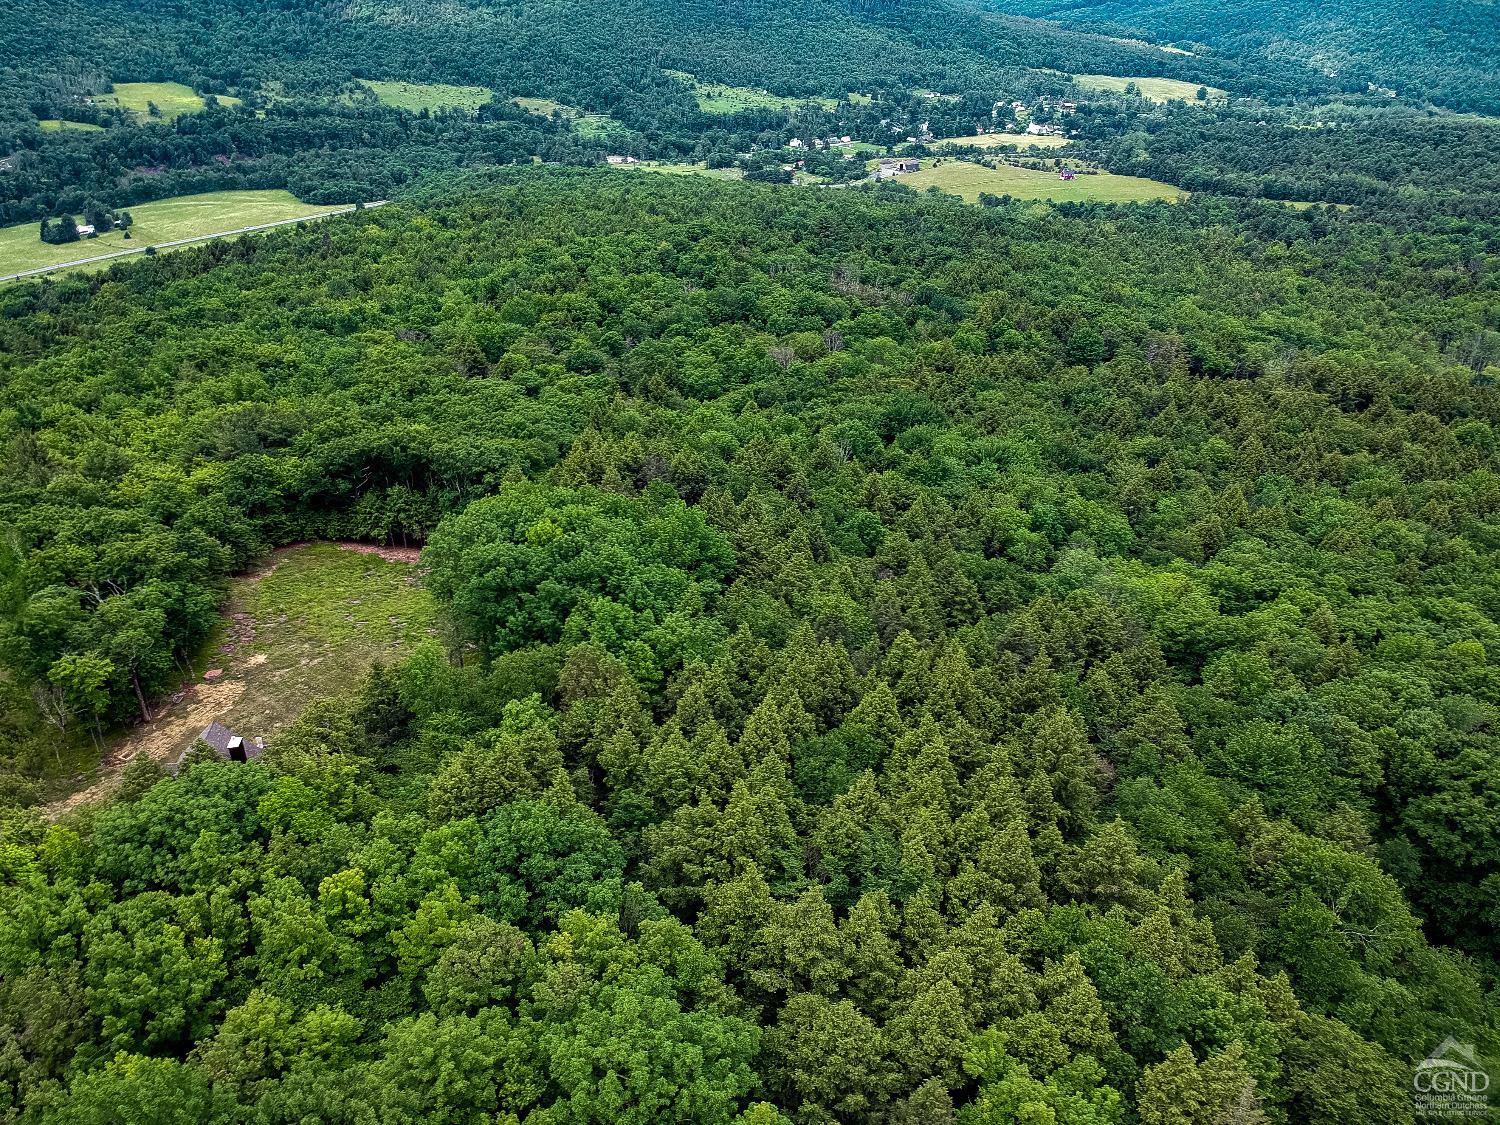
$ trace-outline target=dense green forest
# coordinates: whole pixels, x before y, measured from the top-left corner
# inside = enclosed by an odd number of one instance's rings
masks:
[[[0,292],[0,511],[9,805],[0,821],[0,1114],[23,1122],[392,1122],[1192,1125],[1412,1121],[1411,1067],[1449,1035],[1494,1058],[1500,822],[1496,812],[1500,366],[1493,224],[1485,217],[1400,226],[1348,214],[1204,197],[1177,206],[971,206],[899,189],[820,191],[540,168],[449,180],[403,206]],[[59,738],[131,716],[208,632],[223,580],[276,544],[318,536],[418,542],[453,634],[310,711],[254,765],[202,754],[173,779],[133,766],[117,799],[52,824],[22,806]]]
[[[1375,84],[1411,96],[1429,98],[1453,109],[1487,113],[1500,112],[1500,75],[1495,68],[1496,13],[1490,0],[1254,0],[987,0],[985,6],[999,11],[1021,12],[1116,34],[1146,34],[1158,42],[1209,46],[1249,60],[1259,57],[1296,59],[1332,76]]]

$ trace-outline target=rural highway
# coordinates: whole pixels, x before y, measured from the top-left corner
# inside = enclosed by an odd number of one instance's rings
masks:
[[[0,276],[0,283],[144,253],[149,249],[159,250],[253,232],[290,224],[312,221],[355,211],[358,207],[350,205],[313,214],[141,246],[62,263],[40,267]],[[384,206],[389,200],[382,200],[364,204],[366,210]]]

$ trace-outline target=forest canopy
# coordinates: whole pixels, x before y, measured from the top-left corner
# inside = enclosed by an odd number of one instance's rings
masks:
[[[1173,205],[971,207],[898,189],[821,191],[618,173],[529,168],[453,182],[409,203],[0,292],[0,496],[7,805],[0,821],[0,1115],[19,1122],[738,1122],[753,1125],[1413,1121],[1412,1068],[1449,1035],[1495,1057],[1495,711],[1498,337],[1492,233],[1479,219],[1404,229],[1341,212],[1204,198]],[[91,722],[126,722],[207,636],[225,578],[275,546],[312,537],[417,543],[451,629],[306,713],[254,763],[228,762],[201,746],[174,777],[132,766],[114,799],[53,822],[23,804],[55,741]]]

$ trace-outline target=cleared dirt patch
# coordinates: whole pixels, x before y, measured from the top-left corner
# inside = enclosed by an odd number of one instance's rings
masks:
[[[214,719],[249,737],[263,737],[269,744],[314,700],[353,689],[374,661],[396,662],[418,645],[437,636],[437,608],[420,580],[419,548],[347,543],[300,543],[274,551],[259,566],[232,582],[220,625],[192,665],[192,675],[169,697],[152,702],[154,718],[115,739],[106,753],[93,784],[48,807],[54,816],[100,797],[112,790],[122,769],[142,755],[163,763],[175,760]]]

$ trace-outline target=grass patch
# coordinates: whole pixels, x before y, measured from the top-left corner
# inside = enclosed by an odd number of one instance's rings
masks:
[[[170,121],[181,115],[200,112],[205,106],[205,100],[188,86],[173,82],[155,83],[118,83],[113,85],[110,93],[89,98],[92,104],[104,107],[117,107],[125,110],[142,120]],[[216,95],[218,101],[225,106],[239,106],[240,99],[225,95]],[[152,104],[159,110],[159,115],[152,115],[150,111]]]
[[[609,115],[603,114],[584,114],[573,122],[573,131],[579,136],[586,139],[606,140],[614,137],[623,137],[631,132],[622,124]]]
[[[1182,56],[1193,56],[1194,52],[1173,45],[1152,43],[1136,38],[1119,38],[1108,36],[1102,36],[1110,41],[1125,45],[1149,49]]]
[[[21,271],[168,241],[217,233],[251,225],[325,213],[334,207],[302,203],[285,190],[236,190],[186,196],[129,206],[134,221],[128,241],[119,229],[87,240],[58,245],[47,244],[40,241],[39,223],[31,222],[0,228],[0,276]]]
[[[98,132],[103,131],[103,127],[92,123],[80,122],[63,119],[40,119],[37,123],[39,130],[46,132],[71,131]]]
[[[1139,96],[1158,103],[1164,103],[1172,100],[1197,101],[1199,89],[1207,89],[1207,100],[1221,100],[1227,97],[1227,92],[1223,89],[1172,79],[1153,77],[1122,77],[1106,75],[1081,74],[1073,76],[1076,83],[1087,88],[1108,92],[1124,94],[1132,84]]]
[[[265,567],[233,581],[223,621],[198,662],[197,673],[221,667],[224,682],[243,686],[220,720],[245,734],[272,738],[314,700],[356,687],[373,661],[395,662],[437,633],[437,608],[413,561],[396,561],[327,542],[292,547],[276,552]]]
[[[623,170],[642,171],[674,175],[698,175],[721,180],[738,180],[743,178],[743,171],[738,168],[710,168],[704,163],[666,162],[645,161],[635,164],[616,166]]]
[[[103,796],[129,761],[144,757],[168,764],[189,748],[208,724],[216,719],[245,736],[273,742],[311,702],[356,688],[373,662],[395,663],[439,632],[436,603],[421,582],[414,550],[377,550],[367,546],[315,543],[277,550],[259,569],[232,580],[219,624],[190,667],[191,678],[171,697],[153,702],[153,721],[131,728],[113,740],[96,772],[73,780],[87,785],[50,807],[53,814]]]
[[[396,81],[361,80],[361,84],[371,90],[382,104],[413,113],[452,110],[472,113],[492,99],[493,91],[482,87]]]
[[[940,164],[927,164],[919,171],[898,176],[895,181],[918,191],[933,187],[975,203],[982,193],[1028,200],[1126,202],[1175,199],[1184,193],[1173,186],[1144,178],[1106,174],[1080,175],[1072,181],[1061,180],[1057,172],[1023,169],[1003,164],[994,169],[975,163],[947,159]]]
[[[943,138],[929,143],[929,147],[951,144],[968,147],[987,148],[1014,146],[1021,148],[1046,149],[1060,148],[1072,142],[1066,137],[1039,135],[1029,135],[1022,133],[989,133],[981,135]]]
[[[510,99],[512,103],[534,115],[550,118],[557,114],[572,121],[583,116],[585,112],[575,107],[549,98],[517,96]]]
[[[703,82],[687,72],[668,70],[664,73],[692,88],[700,109],[703,113],[728,115],[755,109],[765,109],[789,113],[806,105],[817,105],[828,111],[835,110],[840,100],[829,97],[794,98],[775,94],[763,89]]]
[[[518,96],[511,99],[514,104],[532,114],[550,119],[557,115],[568,121],[573,132],[582,138],[603,140],[628,133],[626,127],[608,114],[590,113],[576,107],[547,98]]]

